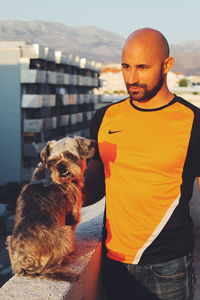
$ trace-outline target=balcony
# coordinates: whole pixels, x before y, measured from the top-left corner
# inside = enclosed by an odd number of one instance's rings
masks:
[[[78,66],[79,68],[80,64],[80,57],[70,53],[70,54],[67,55],[68,58],[67,59],[69,64],[74,66]]]
[[[50,61],[55,62],[56,60],[56,55],[55,50],[47,47],[44,47],[45,57],[47,61]]]
[[[31,132],[36,133],[41,131],[43,127],[43,119],[25,119],[24,121],[24,125],[23,132]]]
[[[52,281],[40,278],[28,278],[21,276],[15,275],[8,281],[4,284],[0,290],[1,299],[18,300],[26,300],[28,295],[31,300],[44,300],[48,299],[57,300],[105,300],[103,293],[101,270],[102,260],[101,244],[104,209],[105,206],[103,198],[101,201],[87,207],[82,208],[81,215],[81,222],[77,227],[75,234],[75,250],[72,261],[70,266],[72,270],[77,270],[80,276],[79,280],[73,283],[58,281]],[[200,212],[200,208],[199,204],[200,196],[197,185],[195,181],[193,196],[190,202],[190,209],[192,218],[194,222],[194,228],[195,246],[193,255],[194,257],[193,265],[196,275],[196,280],[194,300],[200,300],[200,221],[199,216]],[[4,264],[3,257],[0,257],[0,264]]]
[[[84,76],[83,79],[83,84],[86,86],[92,86],[92,80],[93,78],[88,76]]]
[[[45,83],[46,81],[46,71],[31,69],[25,70],[27,69],[22,69],[21,72],[21,83]]]
[[[22,97],[22,108],[40,108],[44,106],[47,107],[54,107],[56,104],[56,95],[47,95],[27,94],[23,94]]]
[[[28,157],[37,157],[41,150],[44,146],[46,144],[42,143],[39,143],[37,144],[33,142],[34,143],[29,144],[25,143],[24,145],[23,143],[23,156]]]
[[[95,104],[99,102],[100,102],[101,98],[101,95],[89,94],[89,102],[91,103],[95,103]]]
[[[88,123],[92,118],[94,113],[92,112],[94,111],[86,111],[88,112],[84,112],[84,118]]]
[[[63,116],[59,116],[57,120],[57,126],[60,127],[68,126],[69,124],[69,115],[61,115]]]
[[[83,94],[83,103],[89,103],[90,102],[90,98],[89,94]]]
[[[97,87],[99,86],[99,82],[98,78],[92,78],[92,82],[91,80],[92,86]]]
[[[57,84],[64,84],[64,73],[58,73],[57,71],[56,76],[56,80]]]
[[[98,78],[91,77],[87,76],[83,76],[83,85],[88,86],[98,87],[99,85],[99,83]]]
[[[43,106],[48,107],[54,107],[56,104],[56,95],[43,95]]]
[[[55,51],[55,62],[58,64],[71,64],[70,54],[66,53],[61,52],[63,51]]]
[[[45,59],[45,49],[44,47],[39,45],[40,44],[33,44],[31,45],[25,45],[21,46],[21,57],[23,57],[35,59],[39,58],[40,59]]]
[[[88,86],[88,77],[84,76],[83,77],[83,86]]]
[[[43,95],[29,94],[23,94],[22,97],[22,105],[21,103],[22,108],[41,108],[43,105]]]
[[[69,85],[77,85],[77,80],[76,75],[74,75],[70,74],[69,77]]]
[[[84,94],[77,94],[77,103],[79,104],[83,104],[84,102]]]
[[[74,114],[69,115],[70,117],[70,123],[71,125],[75,125],[77,122],[77,114],[76,113]]]
[[[69,105],[69,94],[60,95],[62,96],[62,105],[65,105],[63,106],[68,105]]]
[[[57,71],[56,75],[57,79],[56,81],[58,85],[59,84],[68,85],[69,83],[69,77],[70,75],[69,74],[59,73]]]
[[[101,259],[102,255],[101,244],[101,237],[103,218],[104,205],[104,200],[102,200],[97,203],[88,207],[83,207],[81,215],[81,222],[77,227],[75,235],[75,251],[71,258],[73,258],[70,264],[71,269],[77,271],[80,278],[77,282],[57,281],[52,281],[38,277],[36,278],[29,278],[22,276],[15,275],[8,281],[4,285],[0,290],[0,299],[6,300],[25,300],[29,299],[34,300],[82,300],[104,300],[101,271]],[[32,173],[32,169],[23,169],[26,178]]]
[[[53,117],[49,118],[45,118],[44,121],[44,128],[47,129],[55,129],[57,126],[57,117]]]
[[[73,105],[77,104],[77,95],[75,94],[69,94],[69,104]]]
[[[83,121],[83,113],[79,112],[79,114],[78,112],[76,118],[77,122],[78,123],[82,123]]]
[[[56,84],[57,82],[57,73],[56,72],[48,71],[47,72],[47,83],[52,84]]]
[[[71,75],[67,74],[64,74],[64,83],[65,85],[69,84],[69,76]]]
[[[76,77],[77,81],[77,84],[78,86],[82,86],[83,84],[83,76],[79,75],[76,75],[77,79]]]
[[[30,181],[31,178],[35,168],[34,167],[31,167],[27,168],[22,168],[22,180],[25,181]]]
[[[100,63],[98,63],[93,60],[89,60],[85,58],[81,58],[80,61],[80,67],[83,68],[84,68],[96,71],[100,71],[102,68],[102,64]]]

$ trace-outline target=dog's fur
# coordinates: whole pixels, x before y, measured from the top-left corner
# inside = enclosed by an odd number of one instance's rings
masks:
[[[16,218],[12,235],[7,238],[8,247],[13,273],[20,274],[26,276],[38,276],[55,280],[77,280],[77,275],[74,271],[67,268],[68,255],[73,252],[73,241],[75,229],[80,220],[80,211],[82,204],[83,175],[86,165],[86,159],[90,158],[94,155],[95,149],[95,141],[79,137],[72,138],[66,137],[61,140],[48,142],[44,149],[40,153],[41,162],[35,170],[31,182],[23,188],[17,200]]]

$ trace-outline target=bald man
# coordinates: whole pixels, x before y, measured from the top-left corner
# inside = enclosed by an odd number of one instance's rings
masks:
[[[194,289],[194,271],[192,265],[192,255],[194,243],[193,234],[193,224],[189,212],[189,204],[192,194],[194,179],[200,177],[200,110],[185,100],[171,93],[167,86],[167,74],[173,65],[174,60],[169,54],[169,48],[167,40],[159,31],[149,28],[144,28],[133,32],[126,41],[122,53],[122,71],[129,97],[123,100],[101,108],[96,112],[91,124],[91,137],[99,143],[93,160],[89,162],[86,174],[85,191],[87,204],[97,201],[106,193],[106,206],[104,222],[104,259],[103,263],[104,281],[107,300],[159,299],[168,300],[180,300],[193,299]]]

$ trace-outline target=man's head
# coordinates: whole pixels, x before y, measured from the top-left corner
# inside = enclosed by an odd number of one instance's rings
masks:
[[[166,79],[167,73],[173,65],[174,61],[173,57],[169,57],[169,46],[167,41],[163,34],[156,30],[149,28],[144,28],[136,31],[131,34],[126,41],[122,53],[122,71],[125,83],[128,91],[132,99],[138,101],[147,101],[157,95],[160,90],[167,87],[166,83]]]

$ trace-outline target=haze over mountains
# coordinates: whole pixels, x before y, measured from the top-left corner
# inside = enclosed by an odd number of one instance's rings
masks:
[[[28,43],[37,43],[58,50],[62,50],[66,52],[75,54],[93,60],[104,63],[119,63],[121,54],[122,46],[124,42],[124,38],[115,33],[109,32],[99,28],[91,26],[70,27],[60,23],[41,21],[0,21],[0,41],[23,40]],[[187,75],[200,75],[200,40],[196,41],[187,41],[183,43],[170,45],[171,49],[171,53],[175,58],[176,62],[173,71],[182,72]]]

